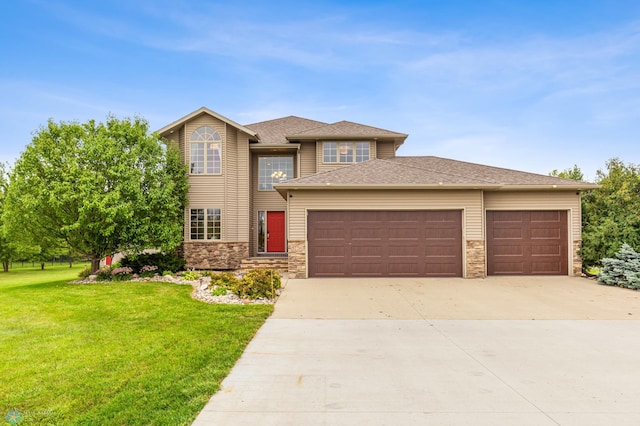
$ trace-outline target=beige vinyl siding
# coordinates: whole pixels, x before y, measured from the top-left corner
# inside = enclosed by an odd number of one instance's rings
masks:
[[[464,190],[456,191],[436,190],[432,191],[410,190],[362,190],[358,191],[344,190],[314,190],[302,191],[290,191],[289,206],[289,240],[306,240],[306,210],[459,210],[463,210],[463,238],[473,240],[483,240],[482,223],[482,192],[478,190]]]
[[[253,257],[257,252],[257,232],[258,228],[257,219],[258,211],[286,211],[287,203],[277,191],[258,191],[258,157],[268,155],[253,154],[251,160],[251,186],[252,200],[250,224],[250,253]],[[295,155],[291,154],[294,158],[294,175],[297,176]],[[273,156],[287,156],[290,154],[276,154]],[[285,234],[285,239],[288,237]]]
[[[299,177],[304,177],[316,173],[316,147],[317,143],[309,142],[303,142],[300,147],[299,156],[300,172]]]
[[[377,141],[377,155],[375,158],[383,159],[387,159],[395,157],[395,146],[393,141]]]
[[[513,192],[509,191],[499,192],[485,192],[484,198],[485,210],[569,210],[571,241],[581,239],[581,207],[580,196],[575,191],[529,191]]]
[[[323,141],[317,141],[316,144],[316,168],[317,172],[322,172],[327,171],[334,170],[338,168],[348,166],[356,163],[323,163]],[[370,141],[370,159],[377,158],[376,156],[377,154],[376,141]],[[338,138],[334,141],[341,142],[348,142],[348,140],[341,140]],[[356,142],[363,142],[361,141],[353,141]],[[334,140],[330,141],[333,142]]]
[[[190,142],[191,134],[198,128],[205,125],[213,128],[220,133],[222,140],[222,175],[189,175],[189,201],[185,214],[185,240],[190,240],[190,208],[221,208],[221,241],[248,241],[249,188],[248,167],[248,160],[249,152],[247,136],[233,127],[213,117],[206,115],[202,115],[186,123],[184,134],[181,138],[184,142],[185,161],[188,165],[190,157]]]

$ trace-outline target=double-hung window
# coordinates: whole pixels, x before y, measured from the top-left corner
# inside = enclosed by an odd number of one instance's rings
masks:
[[[190,174],[221,174],[222,170],[221,151],[222,139],[218,131],[208,126],[203,126],[196,129],[191,136],[190,145]]]
[[[369,160],[370,156],[370,142],[323,142],[323,163],[356,163]]]
[[[190,234],[191,240],[220,240],[221,236],[221,209],[217,208],[197,208],[193,209],[190,209]]]

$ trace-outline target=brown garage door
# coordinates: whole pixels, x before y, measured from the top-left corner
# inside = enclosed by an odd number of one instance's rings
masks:
[[[487,211],[487,263],[488,275],[568,275],[568,244],[567,211]]]
[[[427,277],[462,277],[462,244],[461,211],[310,211],[308,215],[309,277]]]

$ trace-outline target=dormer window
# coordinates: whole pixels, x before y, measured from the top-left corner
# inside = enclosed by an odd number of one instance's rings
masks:
[[[369,160],[370,156],[370,142],[323,142],[323,163],[356,163]]]
[[[196,129],[191,136],[190,151],[190,174],[221,174],[221,149],[222,139],[218,131],[208,126],[203,126]]]

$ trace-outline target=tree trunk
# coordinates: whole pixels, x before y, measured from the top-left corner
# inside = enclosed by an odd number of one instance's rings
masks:
[[[6,261],[1,262],[3,263],[3,268],[4,272],[8,272],[9,270],[9,263],[10,262]]]
[[[92,258],[91,261],[91,274],[94,274],[99,270],[100,266],[100,258]]]
[[[68,262],[69,264],[69,268],[72,268],[73,266],[73,259],[70,258]]]
[[[41,270],[44,270],[45,268],[45,262],[41,262],[40,264]]]

